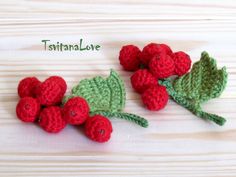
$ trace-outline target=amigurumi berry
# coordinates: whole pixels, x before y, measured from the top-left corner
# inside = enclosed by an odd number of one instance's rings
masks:
[[[36,120],[40,110],[40,105],[37,101],[37,100],[31,97],[23,97],[25,98],[21,98],[16,107],[16,111],[17,117],[21,120],[25,122],[34,122]]]
[[[162,44],[151,43],[149,44],[144,47],[140,56],[141,63],[145,65],[146,66],[148,66],[149,63],[152,58],[157,55],[166,54],[172,53],[171,49],[167,46],[168,45]]]
[[[70,124],[77,125],[83,124],[85,122],[89,115],[89,106],[87,102],[84,98],[80,97],[75,97],[70,99],[69,99],[65,104],[62,110],[63,117],[66,122]]]
[[[140,69],[136,71],[131,77],[131,82],[132,86],[138,93],[142,93],[147,89],[152,86],[154,86],[158,84],[158,83],[155,77],[146,69]]]
[[[52,82],[51,80],[47,80],[38,85],[38,87],[36,89],[36,97],[40,104],[44,106],[48,106],[55,105],[60,103],[63,97],[63,92],[62,94],[61,88],[57,82]]]
[[[19,82],[18,87],[18,94],[21,98],[26,97],[34,97],[35,95],[35,89],[40,83],[40,81],[35,77],[27,77],[23,79]]]
[[[165,44],[159,44],[162,49],[165,50],[166,54],[170,56],[172,56],[173,52],[169,46]]]
[[[168,97],[169,97],[167,92],[166,87],[162,86],[158,85],[160,86],[155,86],[151,87],[145,91],[142,95],[142,100],[144,104],[148,109],[152,111],[156,111],[164,108],[166,105],[168,101]]]
[[[181,76],[187,73],[189,70],[191,66],[191,60],[188,54],[187,54],[184,52],[181,51],[173,53],[172,58],[175,64],[175,74],[178,74],[176,75]]]
[[[67,89],[67,85],[65,81],[62,77],[58,76],[52,76],[48,78],[44,81],[55,82],[60,86],[61,90],[61,94],[64,95]]]
[[[85,133],[91,140],[96,141],[101,143],[105,142],[109,140],[112,132],[112,125],[110,121],[110,120],[103,116],[99,115],[95,115],[95,116],[88,118],[85,124]]]
[[[165,54],[160,54],[162,55],[157,55],[152,58],[149,64],[149,68],[151,72],[156,78],[161,79],[166,78],[174,74],[175,67],[174,62],[170,56]]]
[[[62,118],[61,109],[61,108],[57,106],[51,106],[44,108],[41,112],[39,116],[39,125],[46,131],[50,133],[57,133],[63,129],[66,125],[66,123],[64,119]]]
[[[130,71],[135,71],[139,68],[140,64],[139,56],[141,52],[139,48],[133,45],[126,45],[125,47],[124,45],[120,51],[119,57],[120,63],[123,67],[125,70]]]

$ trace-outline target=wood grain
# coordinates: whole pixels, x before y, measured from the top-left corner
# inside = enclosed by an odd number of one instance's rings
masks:
[[[0,163],[0,176],[6,177],[10,176],[35,177],[61,176],[65,177],[80,176],[127,176],[208,177],[236,177],[236,91],[236,52],[236,3],[232,0],[200,1],[145,0],[116,0],[112,2],[105,0],[98,1],[72,0],[45,0],[21,1],[12,0],[0,2]],[[96,75],[106,76],[111,68],[116,69],[125,81],[127,93],[127,102],[125,111],[136,113],[148,119],[151,127],[145,129],[121,120],[112,119],[114,130],[111,141],[105,144],[94,143],[84,136],[82,128],[67,126],[64,131],[56,135],[47,134],[35,125],[22,123],[15,117],[15,106],[18,100],[16,89],[19,80],[24,77],[34,75],[43,80],[50,75],[62,75],[66,80],[69,87],[68,92],[79,80]],[[142,105],[139,95],[133,92],[129,80],[131,73],[123,71],[119,64],[117,57],[121,46],[128,43],[136,44],[141,48],[150,41],[170,44],[174,51],[183,50],[189,53],[193,61],[198,60],[202,51],[206,50],[217,59],[219,67],[226,66],[229,73],[228,85],[222,96],[204,105],[205,110],[214,113],[219,114],[227,118],[227,123],[223,128],[204,121],[196,117],[180,106],[170,100],[166,109],[156,112],[147,111]],[[77,44],[82,37],[86,43],[100,44],[102,49],[98,52],[60,52],[44,51],[41,39],[49,39],[54,42]]]

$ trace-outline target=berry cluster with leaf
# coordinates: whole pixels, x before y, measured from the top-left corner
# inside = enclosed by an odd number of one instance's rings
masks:
[[[131,78],[131,83],[134,90],[141,94],[142,101],[146,108],[152,111],[157,111],[163,109],[167,104],[170,95],[178,104],[183,106],[199,117],[213,121],[222,126],[226,121],[224,118],[217,115],[204,112],[201,107],[201,104],[206,101],[213,98],[219,97],[226,85],[227,79],[227,75],[226,68],[218,69],[217,68],[215,59],[211,58],[206,52],[202,52],[201,58],[198,62],[194,63],[190,73],[189,71],[191,67],[191,60],[189,55],[183,51],[173,52],[169,46],[165,44],[150,43],[141,50],[136,45],[126,45],[121,48],[119,55],[119,59],[120,63],[126,71],[132,71],[134,72]]]
[[[115,71],[111,70],[110,76],[106,78],[103,78],[99,76],[93,77],[95,78],[81,80],[79,84],[73,87],[71,95],[64,97],[64,95],[67,89],[67,85],[64,79],[59,76],[52,76],[41,82],[35,77],[27,77],[20,81],[18,87],[18,94],[20,99],[16,107],[16,113],[18,118],[24,122],[33,122],[39,125],[44,131],[51,133],[57,133],[64,129],[67,124],[78,126],[83,126],[85,135],[92,140],[102,143],[108,141],[110,138],[113,130],[111,122],[108,118],[116,117],[119,118],[134,122],[143,127],[148,127],[148,122],[143,118],[133,114],[121,112],[125,106],[126,96],[123,82]]]

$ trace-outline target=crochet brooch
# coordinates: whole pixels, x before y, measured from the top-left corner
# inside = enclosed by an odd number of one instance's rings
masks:
[[[172,52],[171,48],[165,44],[150,43],[144,47],[142,51],[137,47],[133,45],[127,45],[122,47],[119,57],[120,63],[126,71],[136,71],[131,77],[132,88],[142,95],[142,100],[144,104],[149,110],[156,111],[164,108],[167,105],[169,94],[174,101],[191,111],[195,115],[204,119],[212,121],[219,125],[223,125],[226,121],[224,118],[217,115],[204,112],[201,107],[201,104],[213,98],[219,97],[225,88],[227,81],[227,75],[226,68],[217,69],[216,61],[207,54],[207,52],[202,52],[201,58],[198,62],[194,63],[191,71],[187,73],[191,66],[191,60],[188,54],[182,51],[176,52]],[[179,76],[173,79],[169,77],[174,75]]]
[[[113,131],[111,122],[108,118],[115,117],[133,122],[143,127],[148,127],[148,121],[137,115],[123,112],[126,100],[126,94],[124,84],[118,74],[112,69],[110,75],[106,78],[99,76],[93,78],[81,80],[72,90],[71,94],[65,97],[64,96],[67,89],[67,85],[64,79],[59,76],[52,76],[41,82],[35,77],[27,77],[20,81],[18,87],[18,94],[20,99],[16,107],[16,113],[18,118],[24,122],[35,122],[46,131],[50,133],[58,133],[68,124],[79,126],[84,125],[85,135],[92,140],[99,142],[105,142],[109,140]],[[201,58],[198,62],[194,63],[190,72],[188,72],[191,66],[191,60],[188,54],[181,51],[173,53],[169,46],[162,44],[150,43],[141,50],[137,47],[133,45],[129,45],[122,47],[119,57],[120,63],[126,71],[136,71],[131,77],[132,88],[142,95],[142,100],[144,104],[149,110],[156,111],[164,108],[168,101],[169,95],[179,104],[183,106],[199,117],[213,121],[219,125],[223,125],[226,120],[218,115],[207,113],[202,110],[201,104],[213,98],[219,97],[226,85],[227,81],[227,76],[226,67],[217,70],[216,61],[205,52],[202,53]],[[169,77],[174,75],[176,76],[173,80]]]
[[[21,80],[18,86],[18,94],[21,98],[16,107],[16,114],[19,119],[25,122],[35,122],[46,131],[50,133],[58,133],[68,124],[79,126],[80,125],[84,125],[85,135],[91,139],[98,142],[105,142],[109,140],[112,132],[112,124],[107,117],[111,118],[114,117],[134,122],[143,127],[148,127],[148,122],[143,118],[133,114],[122,112],[125,105],[126,98],[126,94],[124,85],[118,74],[112,69],[109,77],[105,78],[99,76],[93,77],[95,78],[81,80],[79,84],[72,89],[72,94],[63,98],[67,88],[66,83],[63,78],[56,76],[52,76],[48,78],[43,82],[41,82],[35,77],[28,77]]]

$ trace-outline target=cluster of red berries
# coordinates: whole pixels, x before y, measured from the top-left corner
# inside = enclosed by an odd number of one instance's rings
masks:
[[[84,124],[85,130],[85,134],[91,139],[98,142],[105,142],[109,140],[112,132],[112,126],[110,121],[106,117],[99,115],[95,115],[91,117],[89,115],[90,108],[87,102],[84,98],[80,97],[75,97],[70,99],[66,102],[64,106],[60,106],[64,95],[67,89],[67,85],[64,79],[58,76],[52,76],[41,82],[35,77],[28,77],[21,80],[18,86],[18,94],[20,99],[16,107],[16,111],[17,117],[21,120],[25,122],[35,122],[46,131],[50,133],[57,133],[61,131],[67,124],[76,125],[80,125]]]
[[[123,46],[120,52],[119,59],[121,64],[125,70],[130,71],[136,71],[131,77],[131,82],[132,86],[138,93],[142,94],[142,100],[145,106],[150,110],[159,110],[165,107],[168,101],[168,95],[167,91],[165,87],[158,84],[158,79],[164,79],[169,77],[173,75],[181,76],[188,72],[191,66],[191,60],[188,54],[182,51],[177,52],[173,52],[169,46],[165,44],[150,43],[144,47],[142,51],[138,47],[133,45],[129,45]]]

